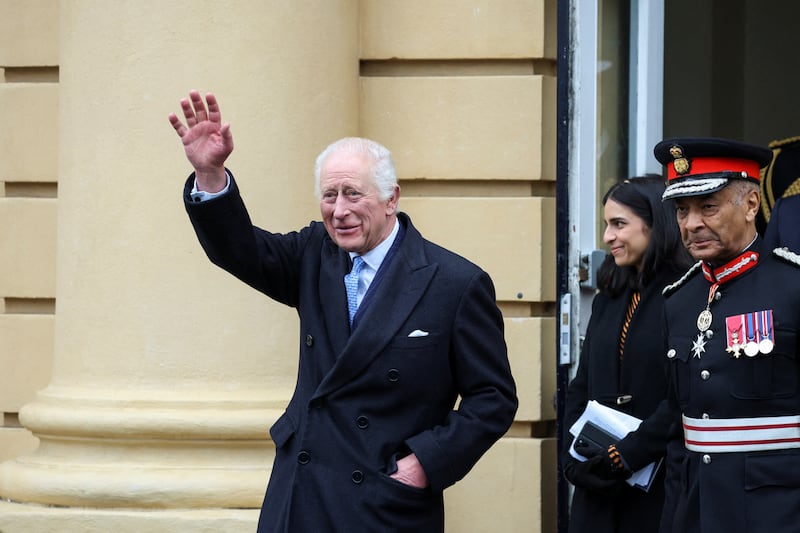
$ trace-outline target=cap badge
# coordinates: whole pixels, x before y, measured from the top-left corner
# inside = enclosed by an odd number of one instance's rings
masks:
[[[672,145],[669,150],[670,154],[673,158],[673,162],[674,168],[676,173],[680,175],[686,174],[690,169],[691,165],[689,159],[684,156],[682,147],[678,145]]]

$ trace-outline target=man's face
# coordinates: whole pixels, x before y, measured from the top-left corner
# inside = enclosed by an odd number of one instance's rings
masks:
[[[387,200],[380,200],[379,192],[370,174],[371,160],[365,156],[340,152],[331,154],[323,163],[320,174],[320,183],[321,195],[320,208],[323,222],[332,240],[344,250],[362,255],[371,250],[389,236],[394,226],[399,195],[399,187],[395,187],[393,195]]]
[[[707,261],[716,266],[723,264],[740,254],[756,235],[754,220],[760,203],[758,191],[752,190],[741,197],[738,187],[729,185],[711,195],[679,198],[675,200],[677,220],[685,247],[694,258]]]

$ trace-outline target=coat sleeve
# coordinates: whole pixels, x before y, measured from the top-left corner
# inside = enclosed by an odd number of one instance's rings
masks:
[[[605,296],[598,293],[592,301],[592,309],[584,340],[582,344],[577,371],[574,377],[569,384],[567,389],[563,421],[565,432],[562,453],[567,453],[572,442],[572,438],[569,429],[581,415],[586,408],[589,398],[589,387],[590,379],[589,370],[591,366],[589,360],[591,356],[592,337],[596,328],[596,323],[603,311]]]
[[[406,443],[421,463],[433,490],[439,492],[464,477],[479,459],[508,429],[512,423],[518,406],[515,384],[511,373],[503,331],[503,318],[496,304],[494,288],[488,274],[480,271],[469,281],[458,304],[449,348],[457,391],[461,399],[457,409],[448,414],[442,424],[407,439]]]
[[[309,227],[299,232],[276,234],[268,232],[253,225],[233,176],[229,173],[231,178],[228,192],[216,198],[202,202],[193,202],[189,193],[194,181],[194,173],[187,179],[183,194],[185,207],[200,244],[211,262],[257,290],[282,303],[296,307],[298,300],[301,256],[314,232]]]

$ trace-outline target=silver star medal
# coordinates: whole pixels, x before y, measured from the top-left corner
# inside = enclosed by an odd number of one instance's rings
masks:
[[[693,343],[692,351],[695,357],[699,359],[701,358],[701,353],[704,353],[705,351],[706,340],[705,339],[703,333],[699,333],[697,339]]]

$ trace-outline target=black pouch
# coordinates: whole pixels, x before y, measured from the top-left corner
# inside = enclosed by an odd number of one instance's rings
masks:
[[[587,458],[591,458],[598,454],[607,452],[609,445],[616,443],[619,439],[605,430],[591,422],[587,421],[576,438],[574,446],[575,451]]]

